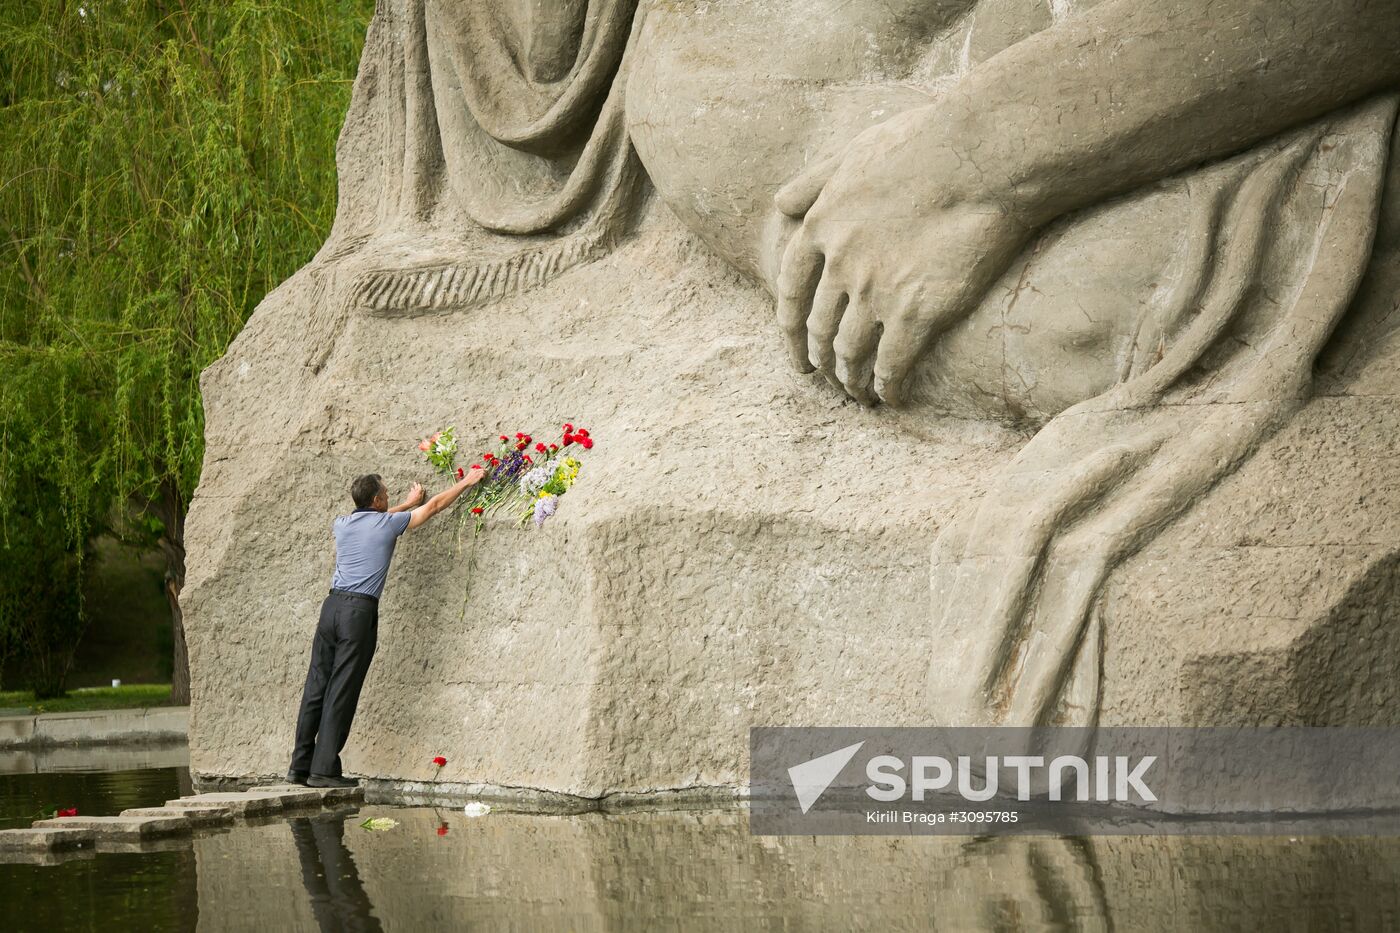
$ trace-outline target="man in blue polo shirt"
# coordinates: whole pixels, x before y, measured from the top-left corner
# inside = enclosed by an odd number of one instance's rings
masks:
[[[346,743],[360,692],[376,647],[378,602],[398,537],[406,531],[418,527],[443,510],[485,475],[479,467],[473,467],[458,483],[423,503],[424,491],[416,482],[402,504],[389,508],[388,490],[377,473],[357,477],[350,488],[356,510],[333,521],[336,561],[330,593],[323,602],[311,652],[311,659],[297,722],[296,739],[287,781],[317,787],[355,786],[357,782],[342,776],[340,753]]]

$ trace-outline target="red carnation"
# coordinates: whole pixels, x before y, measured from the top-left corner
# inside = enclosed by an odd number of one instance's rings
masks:
[[[460,480],[463,479],[465,474],[463,468],[458,467],[455,472],[456,478]]]
[[[499,436],[499,439],[503,442],[507,441],[508,440],[507,436],[503,434]]]
[[[440,824],[436,831],[438,836],[446,836],[450,830],[448,826],[445,822]]]
[[[549,451],[558,451],[560,446],[556,444],[549,444]]]
[[[481,465],[479,464],[472,464],[471,469],[475,470],[482,469]]]
[[[535,450],[538,452],[543,453],[547,452],[548,448],[542,443],[535,443]]]
[[[74,817],[78,816],[78,812],[77,808],[67,808],[63,809],[59,809],[55,812],[57,817]]]
[[[432,759],[432,762],[439,768],[444,767],[447,763],[447,759],[442,756],[437,756]]]
[[[566,423],[562,426],[565,433],[573,433],[573,425],[570,423]]]
[[[563,442],[565,447],[569,446],[573,444],[575,440],[575,436],[571,433],[566,433],[563,437]]]
[[[579,442],[585,449],[591,449],[593,445],[592,439],[587,437],[582,437]]]
[[[484,510],[482,507],[473,507],[470,513],[478,515],[482,514]]]
[[[589,430],[581,428],[575,432],[578,437],[586,438],[589,437]]]
[[[522,459],[527,464],[532,464],[532,458],[528,455],[524,455]]]

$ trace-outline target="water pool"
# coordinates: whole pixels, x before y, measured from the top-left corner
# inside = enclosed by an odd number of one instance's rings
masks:
[[[755,837],[741,808],[548,815],[501,812],[470,819],[459,809],[369,805],[304,817],[280,817],[158,844],[148,852],[78,853],[46,865],[0,864],[0,891],[9,930],[228,930],[922,930],[1124,929],[1129,930],[1362,930],[1400,927],[1400,839],[1298,837],[1006,837]],[[65,793],[144,806],[185,791],[185,770],[177,766],[120,772],[50,774],[41,796]],[[11,786],[25,775],[3,775],[5,814],[22,795]],[[399,825],[377,833],[358,825],[369,816],[390,816]]]

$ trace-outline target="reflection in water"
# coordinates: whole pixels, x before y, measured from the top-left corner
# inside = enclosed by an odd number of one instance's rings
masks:
[[[344,844],[345,822],[343,816],[299,818],[290,820],[290,828],[300,861],[302,878],[316,921],[323,933],[359,933],[382,930],[359,876],[354,858]]]
[[[1032,837],[764,837],[751,835],[743,809],[540,815],[496,811],[476,820],[454,812],[372,806],[308,819],[272,819],[178,841],[194,851],[107,855],[45,867],[0,864],[0,897],[6,929],[113,929],[226,931],[423,930],[785,930],[1120,930],[1400,930],[1400,838],[1137,836],[1078,838]],[[362,831],[359,822],[376,816],[392,816],[400,825],[385,832]]]
[[[388,929],[587,930],[958,930],[1080,929],[1085,930],[1394,929],[1400,916],[1400,838],[1258,837],[762,837],[751,835],[743,809],[550,816],[495,812],[477,820],[446,812],[450,833],[439,836],[440,820],[431,809],[364,808],[347,822],[343,838],[375,914]],[[200,871],[260,865],[259,875],[221,886],[228,893],[274,887],[282,862],[265,848],[280,835],[256,840],[236,832],[201,843]],[[303,905],[301,927],[269,901],[259,927],[317,929]],[[393,816],[400,824],[388,832],[361,832],[355,824],[369,816]],[[221,909],[202,897],[201,916]]]
[[[130,770],[65,770],[52,773],[25,773],[16,764],[17,755],[0,757],[0,766],[10,766],[14,769],[0,776],[0,829],[27,827],[43,811],[51,811],[56,808],[76,808],[82,815],[112,815],[128,808],[156,806],[189,792],[190,779],[187,767],[146,767]]]

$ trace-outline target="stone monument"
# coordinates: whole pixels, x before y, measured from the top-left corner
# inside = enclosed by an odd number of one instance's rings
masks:
[[[1400,723],[1400,332],[1400,2],[1278,0],[846,0],[379,0],[338,150],[339,206],[333,231],[316,258],[266,298],[226,356],[204,374],[208,454],[188,523],[189,571],[183,598],[193,677],[192,765],[203,776],[274,775],[285,768],[310,635],[332,562],[329,528],[354,474],[382,471],[394,491],[427,476],[415,439],[452,422],[465,438],[577,420],[600,438],[575,489],[543,531],[496,528],[483,538],[468,600],[463,532],[449,520],[403,539],[382,608],[380,647],[346,756],[349,771],[404,782],[432,777],[435,753],[451,759],[443,781],[589,797],[743,786],[750,725]]]

